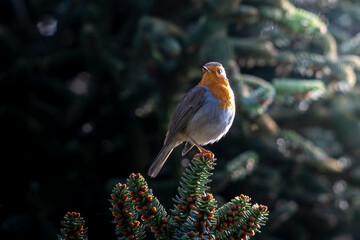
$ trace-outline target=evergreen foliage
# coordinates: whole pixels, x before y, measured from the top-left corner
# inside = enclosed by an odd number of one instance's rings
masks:
[[[84,218],[80,217],[80,213],[72,212],[68,212],[64,217],[63,221],[61,221],[61,225],[64,227],[60,229],[61,231],[61,235],[58,235],[58,239],[61,240],[86,240],[88,239],[87,234],[87,230],[88,229],[84,228],[85,223]]]
[[[196,239],[202,234],[224,239],[235,239],[235,232],[246,238],[257,232],[263,220],[256,215],[260,205],[249,203],[247,198],[236,198],[229,203],[223,203],[241,192],[268,206],[272,211],[258,239],[310,239],[351,240],[360,239],[359,225],[360,219],[360,103],[359,90],[360,64],[360,2],[350,0],[198,0],[194,1],[126,0],[120,1],[15,0],[0,2],[0,131],[3,139],[2,158],[5,165],[0,183],[0,206],[0,239],[24,239],[34,235],[38,239],[50,239],[57,235],[63,213],[75,208],[85,216],[94,239],[110,239],[114,237],[113,227],[118,238],[144,238],[148,228],[156,238],[172,236]],[[128,177],[129,169],[145,172],[162,144],[172,111],[181,96],[200,81],[202,64],[211,61],[223,63],[236,97],[236,118],[227,136],[212,146],[206,146],[219,157],[212,182],[203,182],[199,189],[187,187],[199,180],[201,176],[184,173],[174,207],[166,212],[161,206],[171,207],[172,203],[156,200],[142,176],[133,176],[124,184],[117,185],[110,200],[114,224],[104,217],[108,207],[104,198],[119,179]],[[176,149],[166,164],[155,188],[158,199],[165,199],[174,189],[188,157],[181,158]],[[195,214],[212,208],[214,217],[204,222]],[[65,238],[67,226],[62,228],[60,237]],[[223,225],[213,227],[215,220]]]
[[[113,189],[110,200],[112,207],[109,209],[114,217],[115,231],[119,239],[141,239],[145,238],[145,227],[149,228],[156,239],[248,239],[254,235],[267,220],[268,211],[266,206],[255,204],[251,205],[249,197],[242,194],[221,207],[217,209],[217,203],[212,194],[208,192],[210,180],[215,164],[215,159],[211,154],[199,154],[195,155],[191,163],[184,173],[178,189],[178,195],[173,199],[175,208],[171,210],[171,215],[167,214],[164,208],[149,188],[144,178],[139,174],[132,173],[127,181],[127,184],[118,183]]]

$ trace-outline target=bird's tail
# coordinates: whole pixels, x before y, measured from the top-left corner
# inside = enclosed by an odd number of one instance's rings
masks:
[[[157,176],[164,164],[167,159],[173,150],[174,147],[176,147],[172,144],[165,144],[160,151],[150,167],[148,171],[148,175],[153,178]]]

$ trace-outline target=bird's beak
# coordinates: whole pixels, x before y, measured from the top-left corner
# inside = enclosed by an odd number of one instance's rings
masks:
[[[203,68],[203,73],[204,71],[205,69],[206,71],[209,72],[211,71],[205,66],[201,67]]]

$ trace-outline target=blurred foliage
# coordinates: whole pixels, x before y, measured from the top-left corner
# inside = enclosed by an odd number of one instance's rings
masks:
[[[252,196],[253,201],[269,205],[270,214],[267,226],[262,230],[261,239],[313,239],[354,240],[360,238],[358,227],[360,223],[360,124],[360,90],[358,86],[360,65],[359,17],[360,5],[358,1],[340,0],[189,0],[185,1],[135,0],[108,1],[30,0],[6,0],[0,2],[0,131],[2,138],[2,162],[0,204],[0,237],[6,239],[22,239],[34,235],[38,239],[56,239],[63,212],[76,211],[85,216],[90,236],[95,239],[115,239],[106,199],[113,185],[133,171],[145,172],[161,147],[172,109],[181,96],[200,81],[202,64],[211,61],[221,62],[225,66],[237,99],[237,114],[233,125],[226,137],[209,148],[219,157],[212,187],[214,194],[224,202],[240,192]],[[154,191],[165,207],[171,207],[168,195],[176,195],[176,183],[188,161],[176,149],[158,178],[150,181]],[[237,172],[237,166],[241,166],[242,172]]]

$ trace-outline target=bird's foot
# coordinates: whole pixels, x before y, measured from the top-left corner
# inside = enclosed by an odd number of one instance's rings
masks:
[[[205,149],[199,145],[196,145],[196,146],[200,152],[199,155],[201,155],[206,158],[209,159],[214,159],[215,155],[210,151]]]

